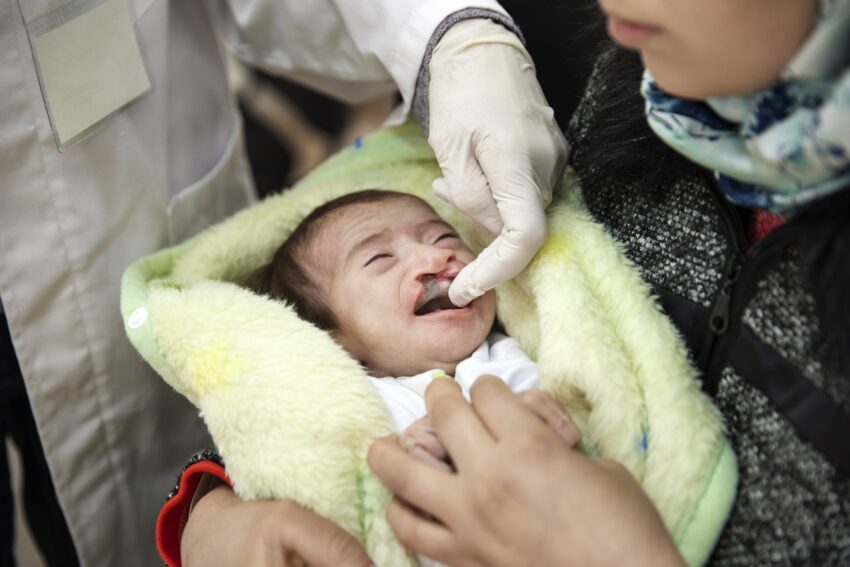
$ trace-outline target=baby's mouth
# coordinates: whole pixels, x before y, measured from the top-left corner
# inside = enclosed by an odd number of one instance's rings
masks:
[[[448,296],[448,292],[452,279],[437,278],[432,276],[423,276],[420,280],[423,286],[424,290],[422,294],[417,300],[415,305],[414,314],[417,316],[425,315],[439,311],[461,309],[452,303]]]

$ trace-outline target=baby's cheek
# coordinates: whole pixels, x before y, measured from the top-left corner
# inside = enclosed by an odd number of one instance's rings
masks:
[[[482,305],[482,317],[489,333],[489,328],[494,324],[496,313],[496,297],[495,290],[491,290],[481,297]]]

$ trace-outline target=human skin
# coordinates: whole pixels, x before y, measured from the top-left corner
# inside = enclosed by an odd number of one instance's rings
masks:
[[[608,19],[608,30],[613,39],[624,47],[638,50],[644,63],[660,86],[668,92],[684,98],[703,99],[710,97],[744,95],[763,89],[776,81],[811,31],[820,0],[598,0]]]
[[[496,377],[481,377],[471,389],[472,404],[466,402],[456,384],[448,380],[435,380],[426,391],[426,404],[436,434],[443,443],[456,470],[452,472],[435,468],[406,453],[395,436],[380,439],[373,444],[368,455],[369,466],[397,496],[386,512],[389,523],[401,542],[418,553],[453,566],[576,565],[619,565],[664,567],[685,565],[670,540],[658,514],[630,473],[616,462],[591,460],[572,448]]]
[[[350,535],[332,522],[288,500],[241,501],[227,485],[212,490],[197,503],[183,532],[181,542],[181,563],[186,567],[207,567],[215,565],[248,565],[260,567],[302,567],[307,564],[319,567],[366,567],[373,565],[362,546]]]
[[[445,280],[447,294],[448,284],[475,256],[453,229],[423,201],[408,196],[368,204],[354,204],[342,210],[316,240],[312,255],[325,261],[324,276],[315,279],[326,297],[337,324],[331,335],[376,377],[413,375],[432,369],[441,369],[452,375],[458,363],[469,356],[488,336],[495,318],[495,297],[493,292],[487,293],[463,308],[442,309],[423,315],[416,315],[417,304],[424,292],[424,281],[429,278]]]
[[[398,436],[398,443],[409,454],[428,464],[445,471],[454,471],[453,466],[447,450],[443,445],[431,423],[430,417],[427,415],[412,424]],[[555,432],[568,447],[577,448],[581,440],[581,432],[569,416],[558,404],[551,395],[541,390],[527,390],[518,394],[519,399],[538,418]]]

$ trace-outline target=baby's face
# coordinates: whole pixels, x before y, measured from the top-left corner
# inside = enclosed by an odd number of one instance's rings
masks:
[[[453,373],[458,362],[469,356],[488,334],[495,319],[495,296],[491,291],[462,309],[455,308],[448,299],[448,287],[459,271],[476,257],[450,227],[424,202],[411,198],[395,198],[375,203],[355,204],[342,209],[323,231],[325,236],[319,240],[315,252],[328,263],[330,278],[323,287],[338,325],[333,334],[335,339],[376,376],[405,376],[436,368]]]

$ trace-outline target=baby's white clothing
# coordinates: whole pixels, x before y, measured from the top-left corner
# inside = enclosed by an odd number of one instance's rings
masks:
[[[538,367],[523,351],[515,339],[499,333],[492,333],[469,357],[458,363],[454,379],[460,386],[465,397],[469,400],[469,389],[480,376],[490,374],[501,378],[514,393],[539,388]],[[436,369],[408,377],[388,378],[370,378],[392,418],[397,431],[401,432],[414,422],[427,414],[424,398],[425,389],[435,377],[445,376],[444,371]]]

